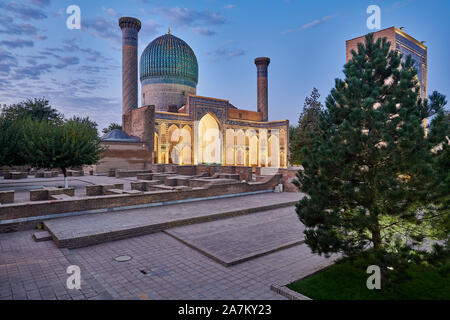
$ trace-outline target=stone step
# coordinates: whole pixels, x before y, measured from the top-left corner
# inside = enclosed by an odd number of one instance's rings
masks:
[[[233,217],[282,207],[293,206],[302,196],[298,193],[263,193],[251,195],[207,200],[121,211],[117,211],[61,218],[44,221],[44,227],[52,236],[58,247],[75,248],[157,232],[175,227]]]
[[[33,235],[33,238],[36,242],[47,241],[52,239],[51,234],[47,231],[44,230],[44,231],[35,232]]]

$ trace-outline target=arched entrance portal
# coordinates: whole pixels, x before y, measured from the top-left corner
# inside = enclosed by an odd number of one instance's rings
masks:
[[[206,113],[199,122],[198,127],[198,140],[197,149],[198,155],[197,159],[199,164],[222,164],[222,137],[219,124],[217,120],[210,113]]]

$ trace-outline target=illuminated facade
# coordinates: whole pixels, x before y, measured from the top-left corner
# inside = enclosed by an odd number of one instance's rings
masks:
[[[124,133],[130,137],[130,145],[132,137],[138,137],[140,141],[152,154],[153,163],[161,163],[185,165],[208,164],[241,166],[286,167],[288,156],[289,120],[268,121],[268,66],[271,59],[263,57],[254,59],[257,70],[257,111],[242,110],[237,108],[225,100],[200,96],[195,93],[198,80],[198,64],[195,54],[188,44],[181,39],[171,34],[169,29],[169,33],[155,39],[146,47],[141,56],[139,65],[140,73],[142,107],[123,107],[122,124]],[[124,46],[128,43],[126,37],[131,32],[123,27],[123,21],[132,21],[131,27],[140,25],[135,18],[121,18]],[[123,91],[128,93],[128,88],[133,88],[138,84],[134,77],[124,77]],[[124,62],[134,65],[138,62],[124,57]],[[127,72],[127,66],[123,66],[123,73]],[[126,143],[126,139],[119,142]],[[133,34],[137,34],[137,28]]]

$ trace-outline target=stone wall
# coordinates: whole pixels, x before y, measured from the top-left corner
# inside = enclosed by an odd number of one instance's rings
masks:
[[[174,105],[180,107],[186,104],[187,99],[188,95],[196,95],[196,88],[189,86],[180,84],[158,83],[149,83],[142,85],[142,105],[149,104],[155,105],[157,111],[168,111],[168,106]]]
[[[357,52],[358,51],[357,47],[358,43],[365,43],[365,35],[349,40],[346,41],[346,62],[347,62],[352,59],[353,55],[352,57],[351,51],[353,50]],[[374,33],[374,37],[375,41],[379,38],[381,38],[386,37],[389,42],[395,47],[395,31],[394,27],[391,27]]]
[[[106,173],[111,169],[147,170],[152,162],[152,153],[147,148],[143,147],[141,142],[134,143],[126,142],[102,142],[102,145],[109,148],[103,153],[104,157],[95,167],[95,173]]]
[[[283,191],[286,192],[298,192],[298,188],[291,182],[296,178],[296,173],[304,168],[300,167],[289,167],[287,168],[280,168],[278,171],[282,176]]]
[[[78,198],[68,200],[48,201],[41,201],[11,204],[7,204],[0,206],[0,221],[5,220],[32,217],[38,217],[44,215],[59,214],[67,212],[71,212],[111,208],[153,203],[206,197],[229,194],[234,194],[267,190],[273,190],[275,186],[279,183],[282,175],[278,174],[268,178],[262,182],[256,182],[244,183],[240,182],[226,185],[213,185],[208,187],[192,189],[163,191],[153,191],[136,194],[130,194],[108,195]],[[40,221],[36,220],[36,223]]]
[[[256,121],[262,121],[262,113],[260,112],[245,110],[229,108],[228,113],[229,118],[232,119],[238,119]]]

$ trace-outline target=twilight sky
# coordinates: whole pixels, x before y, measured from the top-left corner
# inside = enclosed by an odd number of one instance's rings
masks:
[[[112,122],[121,122],[121,33],[118,23],[119,16],[132,16],[141,20],[142,28],[139,34],[139,56],[150,41],[171,29],[172,33],[186,41],[195,52],[199,63],[199,82],[196,94],[218,98],[227,99],[238,108],[256,110],[256,68],[253,61],[256,56],[267,56],[271,58],[269,69],[269,120],[288,119],[295,124],[302,108],[304,99],[314,87],[318,87],[323,102],[334,84],[334,78],[343,77],[342,69],[345,62],[345,40],[368,33],[366,8],[374,3],[381,8],[381,28],[404,26],[406,32],[420,41],[425,40],[428,47],[428,92],[436,90],[450,96],[450,65],[449,60],[450,0],[401,0],[395,1],[363,0],[329,1],[321,0],[164,0],[0,0],[0,105],[20,102],[26,98],[47,97],[52,105],[69,117],[73,115],[88,116],[99,124],[99,130]],[[71,30],[66,27],[66,8],[74,4],[81,8],[81,30]]]

